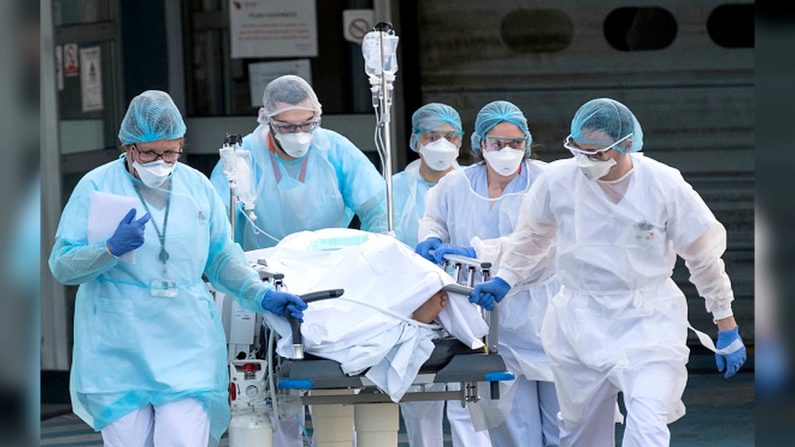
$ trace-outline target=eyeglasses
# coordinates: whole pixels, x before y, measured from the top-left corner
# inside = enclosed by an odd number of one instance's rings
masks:
[[[427,143],[433,142],[443,138],[453,143],[458,143],[460,140],[461,134],[456,131],[444,131],[428,130],[424,130],[419,134],[422,140]]]
[[[500,150],[505,147],[510,147],[514,149],[524,149],[527,142],[527,138],[508,138],[489,136],[485,136],[485,150],[490,151],[496,151]]]
[[[320,120],[316,120],[297,124],[278,121],[271,119],[270,122],[271,127],[279,134],[295,133],[302,132],[308,133],[313,131],[319,126]]]
[[[143,149],[139,148],[135,143],[132,147],[138,152],[140,160],[144,162],[151,162],[155,161],[160,158],[167,162],[171,163],[175,162],[179,159],[183,152],[181,149],[175,150],[168,150],[161,152],[156,151],[148,149]]]
[[[622,142],[631,137],[634,134],[630,133],[629,134],[618,140],[614,143],[604,148],[593,150],[587,150],[580,147],[574,140],[571,135],[567,136],[562,145],[576,156],[585,156],[592,160],[602,160],[601,155],[614,148]]]

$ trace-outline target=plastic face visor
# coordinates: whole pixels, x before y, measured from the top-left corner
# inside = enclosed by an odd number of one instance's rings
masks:
[[[576,156],[585,156],[592,160],[598,161],[603,160],[600,155],[614,148],[621,143],[632,136],[632,132],[609,146],[600,149],[592,150],[587,150],[580,147],[574,140],[571,134],[567,136],[563,143],[563,146]]]

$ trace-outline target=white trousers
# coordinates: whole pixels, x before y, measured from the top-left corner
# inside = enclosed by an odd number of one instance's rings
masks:
[[[447,417],[451,427],[452,443],[453,447],[491,447],[491,442],[487,431],[476,432],[468,409],[461,406],[461,400],[451,400],[449,401],[421,401],[404,403],[400,405],[410,447],[440,447],[444,446],[443,431],[443,412],[446,404]],[[430,386],[429,391],[456,391],[460,390],[460,384],[456,383],[446,384],[437,384]]]
[[[518,376],[513,386],[517,387],[513,399],[510,413],[503,424],[488,431],[493,447],[542,447],[559,445],[559,432],[557,415],[559,408],[557,396],[554,383],[550,382],[529,380],[522,376]]]
[[[273,435],[273,447],[303,447],[303,435],[302,431],[305,422],[303,413],[304,407],[301,407],[301,413],[294,415],[294,417],[288,419],[280,420],[278,430],[275,431]]]
[[[443,418],[445,401],[414,401],[400,404],[401,415],[403,419],[406,429],[408,441],[410,447],[443,447]],[[433,384],[426,387],[426,391],[445,391],[445,384]]]
[[[462,407],[460,400],[451,400],[446,402],[447,408],[447,417],[451,427],[452,443],[453,447],[469,447],[473,446],[480,447],[491,447],[492,445],[487,431],[485,430],[479,432],[475,431],[473,423],[468,408]],[[460,388],[460,384],[448,385],[448,389]]]
[[[615,446],[615,420],[617,396],[620,390],[624,393],[624,400],[627,411],[626,427],[622,445],[626,447],[668,447],[670,443],[670,433],[667,424],[670,408],[671,396],[681,396],[684,387],[678,386],[675,377],[680,373],[673,365],[662,363],[651,363],[634,373],[631,389],[621,390],[609,381],[604,381],[588,405],[582,419],[577,423],[567,422],[565,416],[565,404],[561,404],[564,417],[561,426],[560,445],[564,447],[589,445],[600,446]],[[555,376],[559,379],[558,386],[559,393],[565,388],[567,393],[576,393],[576,383],[566,382],[564,376]],[[583,380],[584,373],[578,373],[578,380]]]
[[[124,416],[101,430],[103,441],[105,447],[208,447],[210,426],[208,417],[201,404],[197,400],[188,398],[156,406],[148,405]]]

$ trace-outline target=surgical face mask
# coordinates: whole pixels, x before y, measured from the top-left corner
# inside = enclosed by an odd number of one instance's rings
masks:
[[[154,188],[158,187],[164,183],[175,167],[175,163],[169,163],[162,160],[157,160],[152,162],[141,164],[136,161],[133,161],[133,166],[144,184],[149,187]]]
[[[595,160],[583,155],[576,155],[575,157],[577,164],[584,174],[589,180],[596,180],[601,178],[608,174],[612,167],[616,165],[616,161],[612,158],[605,160]]]
[[[283,134],[275,133],[275,136],[285,153],[294,158],[298,158],[302,157],[307,153],[311,140],[311,133],[305,132],[298,132],[296,133],[291,133]]]
[[[482,154],[487,163],[499,174],[505,176],[511,175],[517,171],[525,155],[524,150],[519,150],[508,147],[505,147],[498,151],[483,151]]]
[[[458,156],[459,151],[455,144],[452,143],[445,138],[440,138],[432,142],[421,146],[419,152],[427,166],[434,171],[445,171],[451,167]]]

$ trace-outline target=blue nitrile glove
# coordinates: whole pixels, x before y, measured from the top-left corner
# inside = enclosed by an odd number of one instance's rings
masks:
[[[729,378],[736,374],[746,360],[746,349],[739,335],[739,328],[737,327],[724,331],[719,331],[716,346],[718,351],[715,355],[717,368],[719,372],[725,371],[724,377]],[[722,349],[727,352],[721,353]]]
[[[442,239],[435,237],[430,237],[418,243],[415,249],[415,252],[431,262],[435,262],[433,256],[429,251],[434,250],[442,244]]]
[[[264,309],[273,313],[279,316],[286,316],[288,312],[290,316],[303,322],[303,310],[307,310],[307,304],[297,296],[289,293],[281,292],[270,289],[265,293],[261,304]]]
[[[449,254],[455,255],[466,256],[472,258],[476,258],[476,253],[473,247],[461,247],[447,244],[443,244],[435,248],[433,258],[434,256],[434,261],[438,264],[444,263],[444,255]]]
[[[496,277],[491,280],[477,285],[473,289],[469,298],[470,302],[479,305],[487,310],[491,311],[495,302],[499,303],[507,294],[510,291],[511,287],[506,281],[499,277]]]
[[[107,247],[111,254],[117,257],[122,255],[143,245],[145,225],[150,219],[150,214],[148,213],[138,220],[134,220],[136,213],[136,209],[132,208],[120,222],[117,227],[114,233],[107,241]]]

